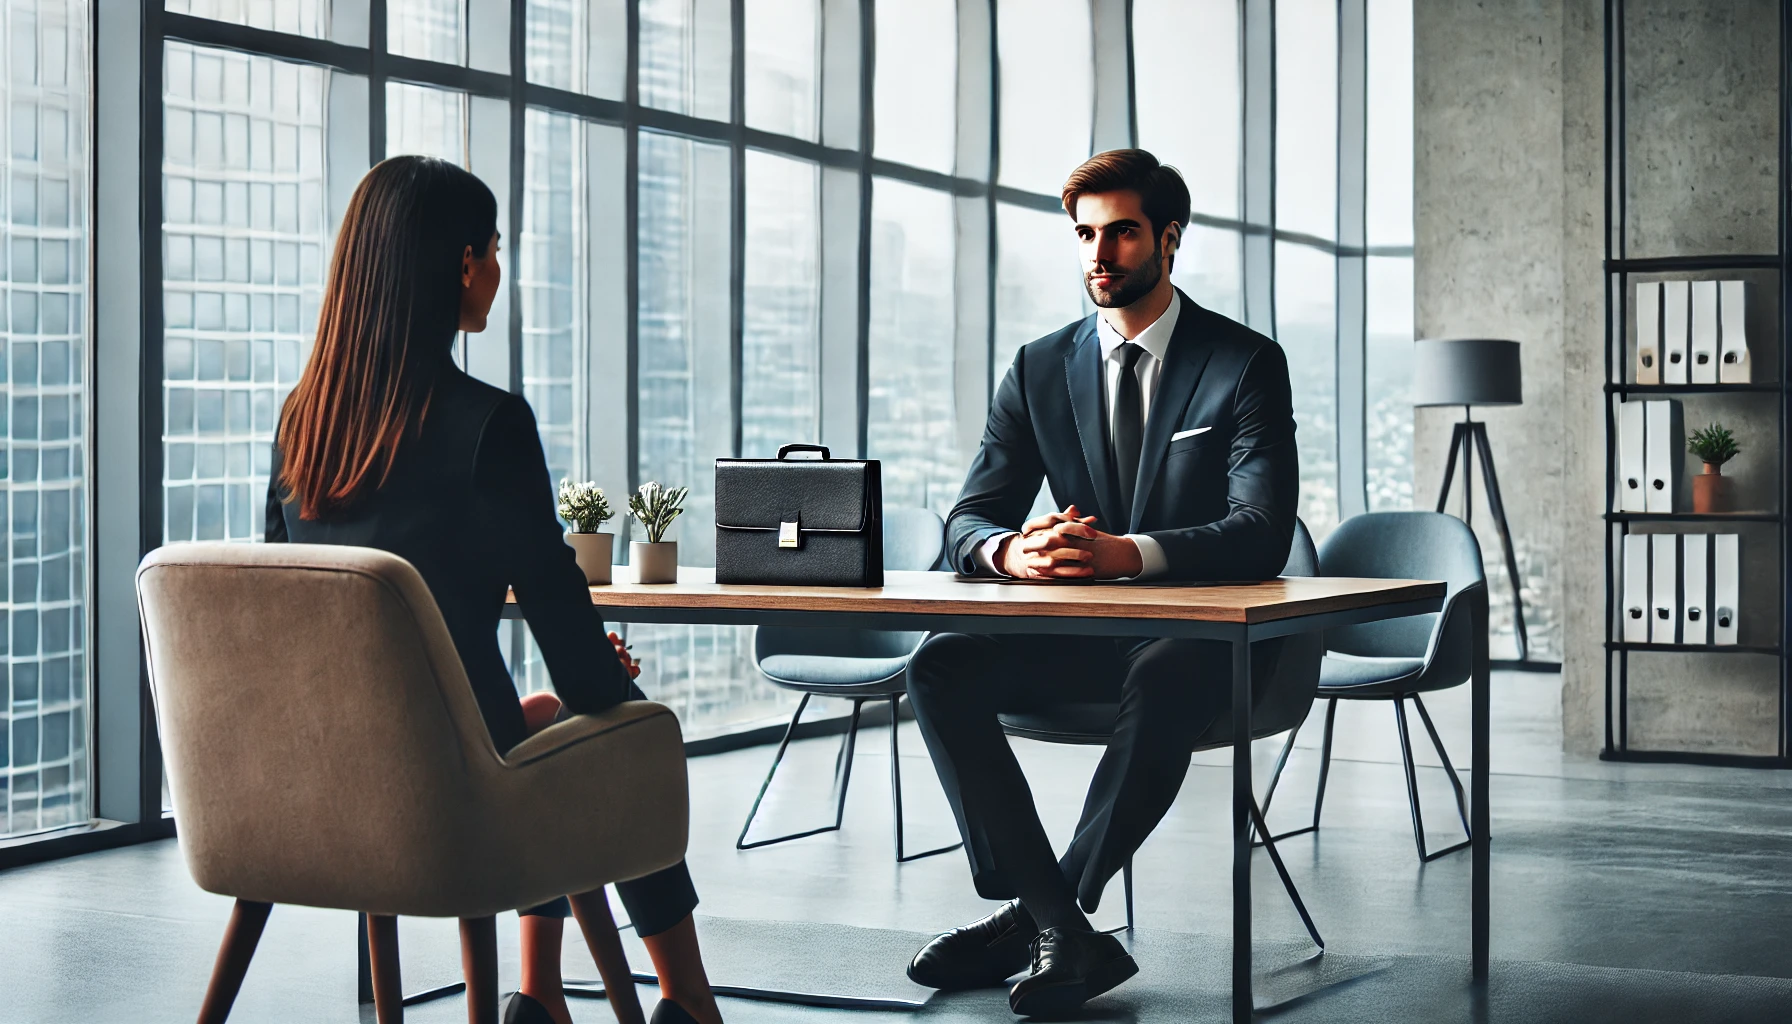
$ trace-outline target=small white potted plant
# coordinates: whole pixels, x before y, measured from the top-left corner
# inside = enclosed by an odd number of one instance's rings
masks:
[[[646,532],[647,542],[634,541],[630,546],[630,562],[635,567],[637,583],[677,583],[678,554],[676,541],[664,541],[664,535],[675,519],[681,514],[688,487],[664,488],[657,482],[651,481],[641,485],[629,499],[629,510]]]
[[[610,584],[614,534],[599,531],[615,514],[603,490],[591,481],[579,483],[561,480],[558,493],[558,514],[570,525],[565,537],[567,544],[574,549],[578,566],[585,574],[588,584]]]

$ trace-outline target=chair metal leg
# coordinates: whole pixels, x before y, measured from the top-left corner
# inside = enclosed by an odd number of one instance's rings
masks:
[[[234,906],[218,951],[210,981],[198,1018],[199,1024],[225,1024],[262,935],[272,904],[239,899]]]
[[[1467,839],[1443,849],[1427,852],[1421,806],[1417,783],[1416,765],[1411,748],[1408,724],[1403,704],[1409,695],[1402,695],[1394,701],[1396,717],[1401,743],[1416,844],[1421,863],[1428,863],[1441,857],[1469,847],[1471,840]],[[1459,812],[1465,813],[1462,802],[1463,798],[1459,782],[1446,757],[1444,762],[1451,781],[1456,785]],[[1428,716],[1420,703],[1420,710],[1434,742],[1439,742]],[[1437,743],[1441,755],[1441,743]]]
[[[1320,825],[1321,812],[1327,784],[1332,753],[1335,717],[1338,701],[1336,697],[1328,701],[1322,742],[1321,761],[1317,785],[1312,828],[1317,831]]]
[[[1134,900],[1133,858],[1129,856],[1124,863],[1122,871],[1126,924],[1099,930],[1104,934],[1114,935],[1123,932],[1132,933],[1135,927]]]
[[[467,1017],[470,1024],[498,1024],[498,975],[496,921],[494,915],[477,918],[461,918],[459,924],[462,949],[462,966],[467,988]]]
[[[1135,929],[1134,900],[1134,884],[1133,859],[1129,856],[1123,868],[1123,882],[1126,917],[1126,930],[1130,933]]]
[[[1263,845],[1288,894],[1314,943],[1323,953],[1325,944],[1283,862],[1275,845],[1276,840],[1269,833],[1262,809],[1253,798],[1250,809],[1258,832],[1266,837]]]
[[[962,848],[963,841],[912,855],[905,855],[903,799],[898,735],[899,731],[899,719],[898,712],[902,694],[895,694],[890,699],[890,754],[896,852],[896,859],[899,864],[953,851]]]
[[[1412,699],[1437,753],[1452,787],[1465,835],[1464,841],[1430,854],[1427,860],[1433,860],[1471,845],[1474,834],[1470,825],[1465,791],[1432,720],[1418,695],[1414,694]]]
[[[1328,700],[1322,743],[1321,757],[1312,824],[1272,836],[1278,841],[1318,831],[1321,811],[1329,772],[1337,699]],[[1280,754],[1262,805],[1265,818],[1299,731],[1298,729],[1290,733]],[[1263,843],[1259,840],[1252,845],[1261,847]]]
[[[1393,702],[1401,748],[1407,789],[1417,851],[1421,862],[1427,861],[1421,806],[1417,785],[1416,771],[1410,743],[1409,730],[1404,708],[1405,694],[1395,696]]]
[[[1265,816],[1272,802],[1281,776],[1285,768],[1299,732],[1297,728],[1290,731],[1281,749],[1263,801],[1261,805]],[[1317,826],[1313,825],[1295,829],[1272,836],[1276,840],[1281,840],[1316,831]],[[1253,841],[1254,848],[1264,845],[1261,839]],[[1254,824],[1252,831],[1256,832]]]
[[[856,738],[859,728],[864,700],[854,700],[848,728],[845,736],[843,746],[837,754],[836,773],[838,792],[835,821],[832,830],[838,830],[842,825],[856,748]]]
[[[767,774],[751,808],[736,843],[737,850],[747,850],[837,830],[841,827],[861,712],[864,700],[854,700],[849,726],[836,757],[836,781],[838,796],[835,821],[827,826],[749,843],[746,837],[789,745],[812,694],[805,692],[779,745]]]
[[[1419,696],[1415,693],[1412,699],[1437,753],[1443,765],[1454,792],[1465,835],[1472,835],[1467,809],[1467,802],[1464,788],[1428,712]]]
[[[737,850],[748,848],[744,843],[746,835],[766,794],[792,738],[795,729],[800,722],[801,716],[811,698],[812,694],[804,693],[796,710],[776,751],[768,772],[756,797],[736,844]]]
[[[1293,748],[1300,729],[1296,727],[1290,731],[1280,751],[1262,802],[1262,807],[1266,815],[1271,806],[1281,777]]]

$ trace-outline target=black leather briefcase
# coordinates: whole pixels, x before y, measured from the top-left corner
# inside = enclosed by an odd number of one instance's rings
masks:
[[[879,461],[834,460],[826,447],[803,444],[783,445],[775,459],[717,459],[715,468],[716,576],[717,583],[875,587],[883,586],[881,473]],[[820,459],[790,459],[792,452],[817,452]]]

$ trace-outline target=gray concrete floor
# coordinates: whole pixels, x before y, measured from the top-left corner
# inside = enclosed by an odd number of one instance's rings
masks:
[[[1784,773],[1605,764],[1560,753],[1558,677],[1502,672],[1495,681],[1493,945],[1495,960],[1780,979],[1792,974],[1792,780]],[[172,843],[159,843],[0,872],[0,1022],[191,1020],[230,904],[193,887]],[[771,754],[764,747],[693,760],[691,862],[709,916],[934,932],[987,913],[957,853],[899,866],[893,862],[886,730],[862,735],[843,831],[743,853],[732,842]],[[1335,954],[1464,957],[1468,940],[1468,860],[1461,854],[1421,867],[1415,857],[1392,714],[1386,704],[1342,705],[1323,833],[1283,844],[1289,866]],[[1140,929],[1224,936],[1229,922],[1228,763],[1223,753],[1198,756],[1175,808],[1136,858]],[[280,906],[273,916],[234,1019],[257,1021],[354,1021],[352,915]],[[812,827],[826,819],[835,739],[796,743],[763,810],[756,835]],[[1048,829],[1060,844],[1068,837],[1099,750],[1016,742]],[[911,850],[956,838],[913,723],[904,723],[902,744]],[[406,920],[402,927],[407,989],[455,980],[458,963],[452,922]],[[1295,826],[1311,807],[1320,717],[1304,730],[1270,817],[1279,830]],[[1265,858],[1255,863],[1257,938],[1266,942],[1298,941],[1304,935]],[[1466,688],[1427,701],[1459,766],[1468,762]],[[1453,842],[1454,810],[1441,771],[1429,770],[1420,779],[1432,843]],[[808,1020],[842,1013],[733,1002],[726,1008],[734,1021]],[[1463,992],[1448,988],[1419,1020],[1487,1020]],[[987,999],[930,1005],[928,1019],[1006,1019]],[[457,1000],[413,1009],[411,1020],[463,1020]],[[1124,920],[1117,879],[1096,923],[1110,926]],[[506,984],[515,981],[514,928],[500,928]],[[594,974],[575,939],[568,942],[569,973]],[[1277,747],[1264,741],[1256,752],[1260,792]],[[1323,993],[1290,1019],[1327,1019]],[[574,1006],[580,1021],[611,1020],[601,1003]],[[1141,1003],[1127,1019],[1158,1019]]]

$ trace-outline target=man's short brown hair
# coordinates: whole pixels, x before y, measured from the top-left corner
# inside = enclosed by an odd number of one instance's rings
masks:
[[[1189,191],[1179,172],[1173,167],[1161,164],[1153,154],[1141,149],[1115,149],[1095,155],[1073,171],[1064,184],[1061,195],[1063,209],[1075,220],[1077,199],[1082,195],[1127,190],[1140,195],[1143,212],[1151,223],[1154,240],[1161,239],[1164,228],[1172,221],[1186,229],[1191,203]]]

